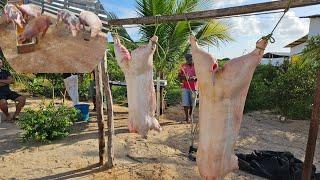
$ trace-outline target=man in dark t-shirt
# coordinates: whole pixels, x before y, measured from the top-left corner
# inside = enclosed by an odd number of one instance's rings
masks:
[[[11,90],[9,86],[9,85],[13,83],[13,80],[10,73],[7,71],[2,69],[3,65],[3,62],[0,58],[0,108],[3,112],[5,114],[7,122],[8,121],[15,120],[15,119],[19,114],[24,105],[25,105],[26,99],[24,96],[22,96],[16,92]],[[7,100],[10,99],[16,102],[17,102],[16,107],[16,111],[13,116],[10,116],[9,112],[8,111],[8,105]]]

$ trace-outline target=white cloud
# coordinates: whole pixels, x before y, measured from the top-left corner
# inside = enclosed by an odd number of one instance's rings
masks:
[[[275,33],[275,35],[281,37],[285,39],[292,39],[292,37],[301,36],[305,35],[308,33],[309,25],[308,20],[297,17],[293,11],[289,11],[286,15],[283,20],[280,24],[278,28]]]
[[[226,20],[227,24],[231,27],[230,31],[232,36],[234,37],[245,36],[249,36],[254,35],[252,34],[258,35],[262,34],[262,30],[264,26],[264,23],[257,17],[251,16],[253,17],[237,17],[231,18],[228,20]]]
[[[216,8],[221,8],[233,6],[237,6],[243,4],[247,1],[249,0],[214,0],[213,3],[214,1],[213,7]]]
[[[230,32],[235,41],[230,43],[223,47],[218,50],[212,47],[213,53],[219,56],[218,58],[225,57],[234,57],[241,56],[245,50],[250,52],[255,46],[255,42],[261,37],[270,33],[282,14],[268,14],[270,15],[257,16],[230,18],[223,20],[223,21],[231,26]],[[283,19],[277,28],[274,33],[274,37],[276,41],[274,44],[270,44],[266,50],[266,52],[280,52],[289,51],[289,49],[283,47],[288,44],[302,37],[308,33],[309,25],[309,19],[302,19],[297,16],[294,11],[289,11]]]

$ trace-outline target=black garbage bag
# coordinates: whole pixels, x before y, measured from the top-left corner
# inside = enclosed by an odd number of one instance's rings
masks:
[[[239,169],[255,175],[273,180],[300,180],[302,175],[302,171],[303,163],[302,161],[294,157],[293,153],[287,152],[263,151],[255,151],[250,154],[237,154],[238,160]],[[319,180],[316,174],[316,168],[313,164],[312,175],[312,180]]]

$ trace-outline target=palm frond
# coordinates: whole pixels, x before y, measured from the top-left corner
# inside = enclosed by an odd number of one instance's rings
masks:
[[[213,45],[219,47],[220,45],[220,43],[226,43],[233,40],[230,35],[228,31],[229,27],[215,20],[211,20],[207,21],[201,26],[196,35],[197,39],[199,40],[199,44],[202,45]]]
[[[148,40],[155,34],[159,37],[158,41],[159,47],[154,58],[155,70],[168,74],[173,73],[183,59],[184,53],[188,50],[189,46],[188,40],[190,33],[189,22],[185,21],[176,22],[152,25],[143,25],[139,28],[142,35],[141,41],[143,42]],[[137,13],[142,17],[160,15],[171,15],[197,11],[200,10],[204,10],[212,7],[213,0],[140,0],[136,0]],[[211,20],[212,21],[190,21],[191,30],[195,33],[199,41],[200,45],[204,45],[208,44],[218,46],[222,43],[228,42],[232,40],[228,32],[228,27],[220,22]],[[159,48],[163,46],[163,50]],[[155,33],[156,28],[157,32]]]

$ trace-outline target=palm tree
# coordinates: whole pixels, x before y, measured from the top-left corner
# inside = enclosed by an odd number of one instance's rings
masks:
[[[142,25],[140,29],[142,36],[142,41],[146,41],[149,39],[155,34],[159,37],[157,52],[154,58],[156,72],[165,76],[169,76],[176,73],[175,70],[178,68],[183,56],[189,49],[188,36],[191,34],[190,29],[197,38],[200,45],[213,45],[218,46],[222,43],[232,40],[229,34],[227,26],[215,20],[203,20],[199,21],[189,21],[191,22],[184,21],[162,24],[157,24],[152,26],[146,25]],[[148,16],[167,15],[171,15],[192,12],[202,10],[209,7],[212,7],[212,0],[136,0],[137,4],[137,14],[142,17]]]
[[[305,157],[305,161],[303,167],[303,172],[302,179],[306,180],[311,178],[311,174],[312,166],[314,155],[316,143],[319,126],[320,110],[320,35],[312,38],[308,41],[308,46],[304,49],[302,58],[305,59],[304,64],[310,64],[314,65],[318,67],[317,74],[317,78],[316,91],[313,103],[312,115],[310,124],[308,141],[306,151]]]

